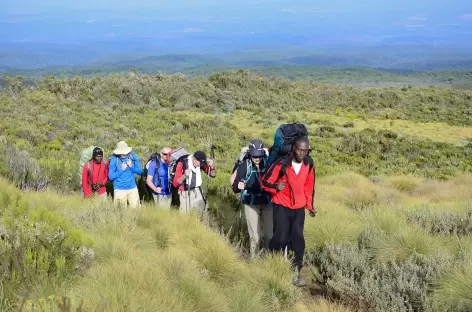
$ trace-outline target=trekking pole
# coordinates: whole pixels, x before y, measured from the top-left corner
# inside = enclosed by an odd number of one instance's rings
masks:
[[[204,210],[206,213],[208,208],[207,201],[209,191],[209,187],[210,173],[211,170],[209,169],[207,173],[207,179],[206,192],[204,200],[205,205]],[[216,147],[212,144],[210,147],[210,157],[213,161],[214,159],[214,150]]]

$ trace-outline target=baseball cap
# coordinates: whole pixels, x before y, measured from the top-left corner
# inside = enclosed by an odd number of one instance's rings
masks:
[[[207,163],[207,158],[206,154],[202,151],[196,151],[193,155],[194,158],[200,162],[200,166],[203,168],[206,168],[208,166]]]

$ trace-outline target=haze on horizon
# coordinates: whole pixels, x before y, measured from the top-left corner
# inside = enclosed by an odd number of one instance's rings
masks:
[[[178,0],[165,2],[148,0],[131,1],[117,0],[84,0],[78,1],[38,0],[4,0],[0,10],[0,44],[31,43],[54,44],[64,43],[79,44],[91,44],[102,41],[156,40],[162,41],[188,38],[192,40],[199,38],[206,41],[239,38],[245,38],[249,41],[256,39],[269,43],[290,44],[291,40],[302,37],[313,43],[381,43],[396,37],[409,38],[422,38],[433,43],[467,43],[472,41],[472,6],[469,0],[432,1],[424,0],[412,1],[408,0],[388,1],[365,0],[361,1],[339,0],[323,0],[315,2],[304,0],[291,1],[285,0],[243,0],[239,1],[217,0],[189,1]]]

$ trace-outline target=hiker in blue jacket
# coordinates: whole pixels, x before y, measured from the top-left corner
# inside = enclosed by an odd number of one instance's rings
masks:
[[[161,208],[170,209],[172,200],[172,195],[169,186],[169,168],[171,148],[169,147],[163,147],[160,152],[160,157],[157,157],[153,160],[148,163],[146,182],[147,186],[151,189],[152,195],[156,206]]]
[[[135,175],[141,175],[143,170],[138,157],[136,153],[132,152],[132,148],[124,141],[117,142],[117,144],[109,163],[109,180],[112,181],[114,188],[114,200],[115,204],[124,205],[124,207],[128,203],[131,208],[135,209],[140,207],[140,201],[139,194],[136,182]]]

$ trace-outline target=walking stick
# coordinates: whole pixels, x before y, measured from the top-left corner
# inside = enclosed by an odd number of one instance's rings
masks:
[[[206,213],[208,209],[207,200],[208,195],[209,191],[209,187],[210,173],[211,170],[208,170],[207,174],[207,178],[206,193],[204,199],[204,212]],[[216,147],[212,144],[210,147],[210,157],[213,161],[215,157],[214,154],[214,150]]]

